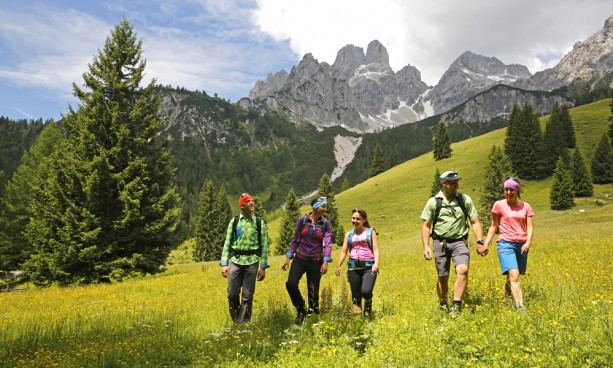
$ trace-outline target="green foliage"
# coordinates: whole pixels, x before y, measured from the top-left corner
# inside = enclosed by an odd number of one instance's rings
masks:
[[[565,133],[562,126],[561,110],[559,105],[556,103],[553,108],[546,126],[543,138],[544,144],[544,148],[543,152],[545,176],[550,176],[553,172],[558,158],[567,147]]]
[[[300,208],[295,195],[294,191],[290,188],[286,197],[286,200],[283,207],[283,214],[279,231],[279,240],[274,247],[274,255],[284,255],[288,250],[294,236],[297,221],[300,216]]]
[[[51,120],[44,123],[41,119],[26,121],[28,120],[12,120],[7,117],[0,116],[0,144],[0,170],[3,170],[5,174],[4,180],[10,179],[18,166],[24,153],[34,142],[47,123],[52,122]]]
[[[509,119],[509,125],[506,132],[506,137],[504,145],[505,154],[509,157],[514,171],[521,177],[525,179],[539,179],[546,176],[543,158],[543,140],[538,117],[527,102],[522,109],[517,105],[514,106]]]
[[[480,221],[484,229],[488,229],[491,223],[492,218],[491,213],[492,208],[495,202],[504,198],[504,190],[503,185],[506,178],[514,175],[512,168],[511,162],[505,154],[503,149],[494,145],[488,157],[488,162],[485,170],[485,174],[483,180],[483,187],[481,197],[479,201],[479,215]]]
[[[553,210],[564,210],[572,208],[575,205],[574,201],[573,180],[567,163],[561,156],[557,162],[553,175],[550,194],[550,208]]]
[[[48,176],[48,167],[47,163],[54,150],[60,144],[63,135],[55,122],[49,122],[45,126],[33,145],[23,154],[22,164],[17,168],[7,186],[6,196],[7,206],[7,221],[6,235],[9,240],[7,248],[2,252],[6,260],[5,269],[18,270],[29,257],[33,250],[31,242],[26,237],[24,231],[29,223],[32,216],[32,205],[36,200],[38,192],[34,189],[42,186],[44,181]]]
[[[563,104],[560,109],[558,118],[560,125],[560,129],[562,130],[565,143],[567,148],[575,148],[576,144],[576,136],[572,119],[569,112],[569,108],[567,104]]]
[[[601,139],[597,148],[595,154],[591,167],[593,182],[598,184],[613,183],[613,153],[608,135],[604,134]]]
[[[434,197],[441,189],[441,183],[440,176],[441,174],[437,166],[434,176],[432,184],[430,193],[430,197]]]
[[[160,272],[171,248],[179,214],[178,195],[174,188],[174,173],[170,152],[166,149],[166,137],[160,134],[164,123],[157,115],[159,100],[152,83],[143,89],[139,86],[144,76],[145,62],[141,57],[143,44],[137,40],[132,27],[125,19],[117,25],[83,75],[86,91],[73,84],[74,94],[80,101],[78,111],[72,110],[63,120],[63,126],[66,130],[66,138],[53,153],[48,164],[48,176],[34,189],[36,200],[32,205],[32,217],[26,231],[35,251],[25,266],[36,285],[84,283],[119,280],[131,276]]]
[[[447,129],[443,121],[441,120],[437,127],[436,133],[435,133],[433,141],[433,153],[435,160],[439,160],[451,157],[452,151],[451,147],[451,143]]]
[[[254,203],[255,207],[254,215],[259,218],[264,219],[265,223],[267,220],[267,212],[265,208],[264,208],[261,200],[259,196],[253,196]]]
[[[199,195],[197,218],[196,222],[195,231],[196,244],[195,244],[193,257],[196,262],[215,260],[220,259],[223,243],[219,244],[220,239],[218,225],[216,220],[221,218],[218,196],[216,195],[214,186],[212,180],[207,179],[204,183]],[[229,220],[224,225],[228,226]]]
[[[341,187],[341,192],[343,192],[351,188],[351,187],[348,180],[347,176],[344,176],[343,181]]]
[[[327,198],[327,210],[325,216],[330,222],[332,226],[332,243],[341,246],[344,240],[344,227],[340,223],[335,197],[334,190],[328,174],[324,173],[321,178],[318,188],[318,196],[323,196]]]
[[[571,163],[571,176],[572,174],[574,193],[575,197],[589,197],[593,195],[593,186],[591,177],[591,173],[587,169],[582,156],[578,147],[577,147],[574,152]]]
[[[372,177],[384,172],[387,168],[384,161],[383,152],[381,146],[376,143],[369,171],[369,176]]]

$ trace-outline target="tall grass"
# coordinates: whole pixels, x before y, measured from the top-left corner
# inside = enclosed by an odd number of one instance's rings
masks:
[[[526,298],[528,316],[520,316],[502,293],[504,281],[494,252],[482,259],[473,252],[464,314],[454,320],[437,308],[434,264],[422,258],[419,215],[428,196],[434,169],[460,171],[462,191],[478,200],[486,159],[492,144],[501,145],[505,135],[503,130],[452,145],[454,157],[435,163],[429,154],[402,164],[337,196],[341,216],[349,227],[350,209],[356,206],[364,208],[380,234],[381,269],[375,290],[373,320],[351,317],[348,307],[349,293],[345,276],[325,275],[322,280],[322,314],[298,328],[293,325],[293,312],[284,286],[287,274],[279,269],[283,256],[273,257],[265,280],[257,283],[253,323],[232,325],[227,309],[226,284],[216,262],[170,266],[166,274],[112,285],[40,289],[0,294],[0,365],[8,367],[181,367],[241,366],[427,367],[467,366],[482,367],[607,367],[613,359],[613,351],[610,244],[613,237],[613,185],[595,185],[595,197],[578,200],[572,211],[549,211],[549,180],[526,183],[522,197],[535,207],[535,237],[528,263],[528,274],[521,279]],[[583,153],[606,128],[608,100],[570,111],[579,132],[590,127],[598,131],[577,141]],[[278,220],[269,224],[273,235],[277,233]]]

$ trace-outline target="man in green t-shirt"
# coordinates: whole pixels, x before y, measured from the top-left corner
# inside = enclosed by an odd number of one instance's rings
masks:
[[[477,212],[471,198],[464,194],[458,193],[459,182],[460,178],[457,172],[447,171],[440,176],[441,184],[441,190],[433,197],[428,200],[420,216],[423,221],[422,230],[422,240],[425,260],[430,260],[434,257],[428,241],[431,235],[433,239],[434,256],[438,276],[437,291],[441,308],[448,310],[448,285],[450,266],[450,261],[453,260],[456,273],[456,281],[454,286],[453,303],[450,311],[455,317],[462,311],[462,298],[467,287],[470,256],[470,251],[467,240],[469,229],[471,225],[478,244],[483,244],[482,235],[482,229]],[[437,217],[437,202],[441,203]]]

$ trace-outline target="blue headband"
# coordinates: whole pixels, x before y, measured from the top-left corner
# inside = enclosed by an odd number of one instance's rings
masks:
[[[327,204],[327,201],[325,197],[319,197],[316,202],[312,205],[313,210],[314,210],[322,206]]]

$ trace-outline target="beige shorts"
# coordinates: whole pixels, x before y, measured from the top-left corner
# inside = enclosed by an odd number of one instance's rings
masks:
[[[450,262],[452,259],[455,267],[463,264],[469,267],[470,257],[470,250],[466,240],[459,240],[451,242],[444,240],[433,240],[434,256],[438,276],[448,276],[450,269]]]

